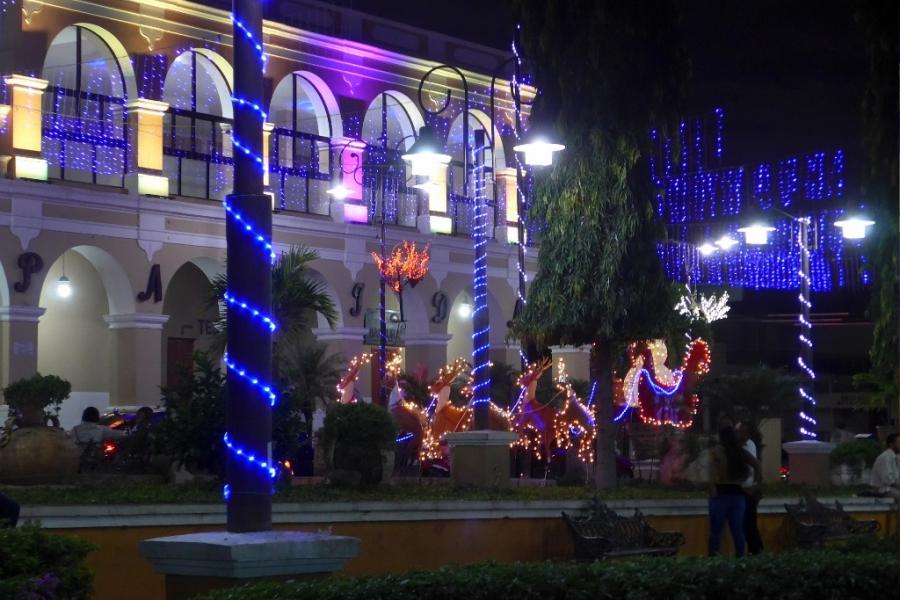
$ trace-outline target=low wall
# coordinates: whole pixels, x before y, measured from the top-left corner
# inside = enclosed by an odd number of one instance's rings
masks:
[[[349,563],[345,574],[362,575],[436,568],[442,565],[492,561],[505,562],[572,558],[572,546],[560,512],[582,514],[588,509],[585,501],[494,502],[444,501],[440,502],[382,502],[279,504],[273,508],[275,529],[311,531],[327,530],[336,534],[358,537],[362,542],[361,555]],[[39,519],[45,527],[58,533],[76,535],[100,547],[89,557],[89,566],[95,575],[95,591],[97,600],[155,600],[163,598],[164,583],[138,555],[138,543],[144,539],[223,528],[225,521],[224,505],[152,505],[148,506],[59,506],[29,507],[23,510],[22,519]],[[680,554],[704,556],[708,531],[706,499],[686,500],[611,501],[608,505],[625,514],[639,508],[656,529],[681,531],[688,539]],[[760,506],[760,527],[768,550],[778,551],[793,547],[792,536],[785,522],[783,502],[796,500],[765,499]],[[878,519],[884,531],[896,531],[896,516],[889,501],[869,498],[845,498],[840,501],[858,519]],[[731,552],[730,539],[726,539],[723,552]]]

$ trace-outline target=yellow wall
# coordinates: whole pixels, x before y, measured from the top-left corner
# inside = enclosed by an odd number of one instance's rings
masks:
[[[572,549],[569,534],[561,518],[516,519],[350,523],[275,526],[282,530],[319,531],[328,528],[333,534],[359,537],[362,542],[361,555],[348,564],[345,575],[369,575],[420,569],[433,569],[445,565],[492,561],[505,562],[572,558]],[[89,557],[89,566],[95,575],[95,592],[98,600],[117,600],[124,597],[126,584],[128,600],[157,600],[164,597],[164,582],[139,555],[137,550],[139,541],[150,538],[221,529],[215,526],[187,526],[183,527],[145,527],[61,530],[56,533],[80,536],[100,547]],[[688,538],[681,555],[705,556],[709,523],[705,515],[672,517],[649,517],[650,524],[659,529],[680,531]],[[760,527],[768,550],[778,552],[794,546],[783,515],[762,515],[760,519]],[[895,518],[888,513],[854,513],[856,519],[877,519],[890,533],[896,530]],[[727,534],[722,552],[731,552],[731,544]]]

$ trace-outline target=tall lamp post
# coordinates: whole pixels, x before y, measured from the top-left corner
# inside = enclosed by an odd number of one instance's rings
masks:
[[[271,201],[263,192],[263,122],[266,114],[258,107],[263,105],[263,72],[266,60],[262,47],[262,5],[257,0],[233,0],[234,61],[234,124],[232,138],[234,150],[234,192],[226,198],[227,275],[229,288],[226,294],[229,343],[226,355],[228,395],[225,442],[228,449],[225,494],[227,505],[227,528],[229,532],[267,531],[271,529],[271,500],[275,470],[272,460],[272,408],[277,396],[270,383],[272,354],[271,345],[272,322],[264,322],[259,315],[271,316],[271,265],[273,261]]]
[[[497,142],[493,129],[489,132],[481,128],[475,129],[473,145],[469,148],[469,124],[470,104],[468,80],[461,70],[451,65],[441,64],[430,69],[420,81],[418,92],[419,105],[428,116],[437,117],[449,109],[453,91],[448,85],[442,106],[433,110],[426,106],[424,99],[424,87],[431,75],[440,70],[450,70],[461,80],[463,100],[463,188],[468,194],[470,178],[470,157],[473,161],[474,186],[473,267],[473,309],[472,313],[473,331],[473,429],[487,429],[491,391],[489,354],[490,322],[487,282],[487,244],[489,240],[487,213],[485,152],[491,150],[492,161]],[[490,88],[490,127],[494,128],[496,81],[500,72],[514,61],[516,73],[511,91],[516,109],[516,134],[521,135],[521,99],[519,85],[519,60],[517,55],[501,65],[492,78]],[[551,164],[553,152],[563,149],[562,145],[549,143],[539,139],[515,146],[514,151],[525,153],[525,161],[527,165]],[[519,257],[519,297],[524,303],[524,233],[522,225],[522,212],[524,208],[522,167],[517,165],[517,206],[519,210]],[[413,159],[417,153],[413,147],[404,158]]]
[[[802,376],[798,391],[801,401],[801,408],[798,414],[799,422],[799,432],[804,440],[817,440],[818,436],[815,429],[818,425],[816,418],[816,401],[814,397],[814,384],[816,376],[813,367],[813,350],[811,312],[811,286],[810,253],[816,249],[815,235],[810,240],[810,228],[812,221],[811,216],[795,216],[780,209],[776,210],[798,225],[796,242],[800,255],[800,262],[798,270],[799,286],[798,303],[799,301],[798,322],[801,331],[798,335],[800,350],[797,360]],[[833,224],[840,228],[845,239],[857,240],[865,238],[867,226],[875,225],[873,221],[857,217],[848,217]],[[744,235],[747,244],[760,246],[768,244],[768,234],[776,229],[763,221],[759,220],[737,230]]]

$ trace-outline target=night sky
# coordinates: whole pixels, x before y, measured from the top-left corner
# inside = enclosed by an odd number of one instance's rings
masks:
[[[683,16],[684,37],[692,62],[693,74],[686,111],[689,116],[700,116],[720,105],[726,112],[726,163],[733,164],[761,162],[810,151],[842,148],[847,152],[850,189],[854,189],[861,147],[861,100],[866,77],[866,64],[861,36],[853,20],[850,1],[819,0],[757,0],[750,2],[699,0],[678,0]],[[455,0],[450,4],[433,4],[434,10],[426,10],[422,0],[334,0],[330,3],[499,48],[508,48],[514,21],[506,0]]]

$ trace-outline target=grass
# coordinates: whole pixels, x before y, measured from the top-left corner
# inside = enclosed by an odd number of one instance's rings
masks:
[[[318,485],[308,485],[280,488],[273,500],[278,503],[344,502],[377,501],[411,502],[456,500],[486,501],[588,500],[594,496],[593,488],[583,486],[517,487],[501,490],[483,490],[455,487],[448,484],[437,485],[431,484],[404,483],[365,489],[344,489]],[[101,485],[86,485],[66,487],[26,487],[4,490],[24,506],[47,505],[125,505],[148,504],[218,504],[222,502],[221,485],[216,483],[171,484],[144,482],[112,482]],[[634,500],[649,499],[672,500],[706,498],[706,487],[664,487],[656,484],[634,483],[611,490],[602,491],[599,495],[603,500]],[[860,489],[851,487],[824,487],[813,489],[783,484],[771,484],[764,489],[765,497],[796,497],[805,491],[811,491],[820,496],[851,496]]]

